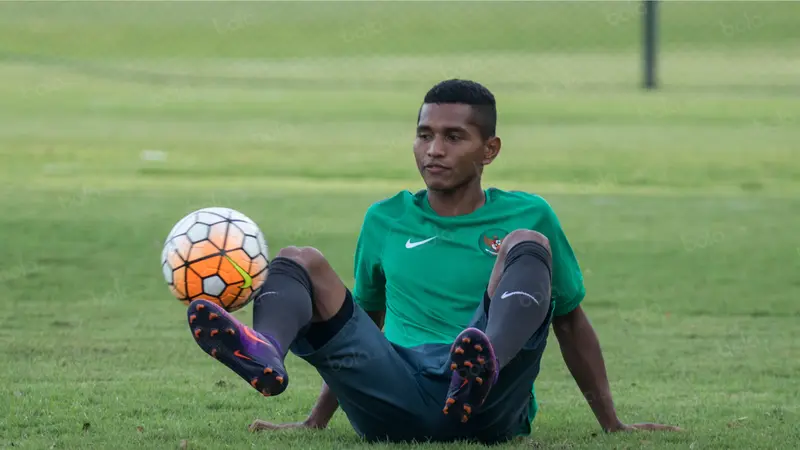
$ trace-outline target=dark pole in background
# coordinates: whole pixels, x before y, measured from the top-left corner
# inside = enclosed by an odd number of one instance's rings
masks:
[[[644,4],[643,25],[644,37],[643,41],[644,59],[644,87],[647,89],[655,89],[657,84],[656,75],[657,30],[657,6],[658,0],[643,0]]]

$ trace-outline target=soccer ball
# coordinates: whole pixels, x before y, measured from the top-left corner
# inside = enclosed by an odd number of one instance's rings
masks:
[[[161,257],[163,275],[173,295],[187,306],[195,299],[204,299],[217,303],[229,312],[236,311],[249,303],[254,292],[259,289],[266,279],[268,268],[268,247],[263,234],[255,222],[240,212],[228,208],[212,207],[191,212],[175,224],[165,241]]]

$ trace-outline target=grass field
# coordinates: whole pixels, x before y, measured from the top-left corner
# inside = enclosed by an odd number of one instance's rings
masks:
[[[224,2],[4,3],[0,5],[0,279],[3,289],[0,319],[0,448],[177,448],[184,439],[192,449],[247,448],[363,448],[340,410],[327,431],[249,434],[246,427],[255,418],[281,422],[304,419],[317,396],[321,379],[310,366],[290,355],[291,386],[284,395],[266,400],[197,347],[186,327],[184,308],[170,297],[157,264],[163,240],[175,221],[192,209],[214,205],[238,208],[261,224],[273,253],[287,244],[313,245],[322,250],[349,286],[356,234],[367,205],[401,189],[421,189],[411,154],[415,114],[425,91],[437,81],[454,76],[477,79],[493,89],[498,99],[503,153],[485,174],[486,184],[540,193],[556,207],[585,272],[588,294],[584,305],[600,335],[618,410],[625,422],[652,421],[680,425],[684,433],[603,436],[553,344],[548,348],[536,389],[542,405],[533,436],[508,448],[794,448],[800,439],[800,342],[798,338],[800,283],[800,4],[789,2],[661,2],[660,91],[639,91],[639,2],[593,2],[581,3],[242,3]],[[250,323],[250,307],[236,314]]]

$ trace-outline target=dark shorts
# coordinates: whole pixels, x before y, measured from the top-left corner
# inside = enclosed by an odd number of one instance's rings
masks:
[[[367,314],[355,304],[353,315],[336,335],[316,352],[304,339],[298,339],[291,348],[292,352],[315,367],[328,386],[336,393],[341,407],[356,432],[365,439],[372,441],[440,441],[473,440],[488,443],[502,442],[524,433],[530,426],[529,412],[533,382],[538,374],[552,315],[552,307],[545,321],[538,330],[532,330],[532,335],[522,351],[502,371],[486,402],[466,424],[461,424],[456,416],[442,414],[450,381],[451,372],[447,366],[450,344],[428,344],[411,348],[400,347],[389,342]],[[487,319],[482,302],[470,325],[485,331]]]

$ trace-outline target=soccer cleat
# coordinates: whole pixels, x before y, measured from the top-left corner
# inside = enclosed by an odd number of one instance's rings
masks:
[[[197,343],[205,352],[225,365],[236,373],[264,396],[274,396],[284,392],[289,381],[277,343],[243,324],[218,305],[207,300],[195,300],[189,305],[187,313],[189,326]]]
[[[489,339],[483,332],[475,328],[468,328],[460,333],[451,347],[449,366],[452,371],[451,382],[444,408],[442,413],[449,414],[456,408],[460,409],[460,422],[467,422],[475,409],[481,406],[487,398],[492,386],[496,383],[498,376],[498,363]]]

